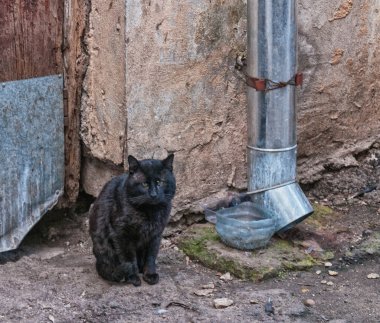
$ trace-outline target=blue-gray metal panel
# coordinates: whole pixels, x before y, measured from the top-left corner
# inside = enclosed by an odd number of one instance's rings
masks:
[[[64,167],[63,92],[63,78],[59,75],[50,76],[9,82],[0,83],[0,252],[17,248],[25,236],[47,211],[55,205],[63,192],[64,182]]]

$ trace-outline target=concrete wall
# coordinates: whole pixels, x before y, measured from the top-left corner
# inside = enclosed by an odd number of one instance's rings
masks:
[[[125,106],[125,2],[109,0],[110,1],[92,0],[91,4],[88,30],[85,41],[89,62],[83,88],[81,116],[81,135],[85,150],[85,154],[101,160],[105,160],[113,164],[119,165],[123,164],[123,155],[125,139],[125,129],[127,114]]]
[[[359,153],[369,148],[380,135],[380,111],[378,107],[380,100],[380,80],[378,76],[380,72],[380,0],[367,0],[359,1],[351,0],[329,1],[325,0],[321,1],[301,0],[299,4],[299,57],[300,69],[306,73],[306,82],[298,97],[299,140],[299,175],[302,182],[307,183],[318,181],[328,168],[335,170],[340,168],[358,165],[356,157]]]
[[[244,81],[234,67],[236,56],[246,50],[246,0],[192,0],[188,1],[166,0],[92,0],[89,32],[86,40],[90,61],[82,104],[82,137],[85,153],[82,175],[82,185],[88,193],[97,195],[104,182],[126,168],[126,155],[131,154],[138,158],[164,158],[168,152],[175,152],[175,171],[179,183],[172,220],[179,220],[184,214],[199,211],[200,200],[226,189],[243,190],[246,186],[246,102]],[[378,110],[380,61],[379,51],[380,37],[380,0],[361,0],[322,1],[299,0],[299,65],[305,76],[305,84],[298,92],[299,177],[301,182],[308,183],[321,179],[326,171],[326,164],[344,167],[356,163],[355,154],[370,147],[379,135],[380,110]]]

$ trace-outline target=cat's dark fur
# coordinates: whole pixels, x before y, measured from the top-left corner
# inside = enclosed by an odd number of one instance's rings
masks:
[[[174,155],[170,154],[166,159],[162,160],[151,159],[139,161],[132,156],[128,156],[129,168],[129,173],[114,178],[106,184],[90,211],[90,232],[93,243],[93,252],[96,258],[96,268],[100,276],[107,280],[120,282],[124,281],[139,287],[141,283],[139,272],[143,274],[143,279],[150,284],[156,284],[159,279],[156,269],[156,258],[158,254],[162,233],[169,219],[171,204],[176,188],[175,178],[173,172],[173,161]]]

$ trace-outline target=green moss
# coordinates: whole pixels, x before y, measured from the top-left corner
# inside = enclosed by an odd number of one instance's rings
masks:
[[[309,269],[316,265],[320,264],[320,262],[311,256],[309,255],[308,255],[303,259],[302,259],[299,261],[295,262],[296,271],[297,270],[304,270]]]
[[[273,239],[273,242],[271,246],[270,247],[282,252],[289,253],[290,253],[295,250],[294,249],[291,242],[281,239]]]
[[[277,277],[278,273],[278,270],[272,267],[267,267],[263,266],[265,267],[261,267],[255,270],[251,270],[247,278],[253,281],[259,281],[270,278]]]
[[[186,234],[181,240],[178,245],[191,259],[195,259],[205,266],[220,272],[229,272],[237,277],[254,281],[258,281],[273,277],[284,276],[287,271],[294,270],[306,270],[311,268],[316,265],[321,264],[321,260],[313,258],[312,256],[304,253],[304,251],[295,246],[289,241],[275,238],[272,239],[268,247],[264,249],[254,251],[249,254],[245,253],[244,256],[258,260],[253,262],[256,265],[249,265],[239,257],[221,256],[223,255],[209,247],[212,244],[218,244],[220,240],[213,226],[197,226],[190,234]],[[271,260],[260,266],[262,259]],[[331,257],[332,253],[328,253],[326,257]],[[237,255],[242,252],[236,250]]]
[[[256,281],[275,276],[274,269],[271,267],[264,266],[257,269],[253,269],[243,265],[231,259],[227,259],[207,249],[207,245],[208,241],[220,241],[219,237],[213,227],[205,227],[203,228],[198,228],[195,235],[185,238],[180,241],[178,246],[191,258],[197,260],[205,266],[219,271],[220,272],[229,272],[239,278]]]
[[[196,235],[191,238],[181,240],[179,246],[189,257],[201,258],[208,262],[209,254],[206,248],[207,241],[215,241],[219,240],[217,233],[213,229],[209,227],[204,227],[206,228],[199,229]]]
[[[206,245],[207,241],[215,241],[219,240],[217,233],[212,228],[208,227],[198,229],[195,235],[188,238],[182,239],[179,243],[179,248],[183,250],[190,258],[196,259],[209,266],[215,262],[215,257],[212,253],[207,250]]]
[[[322,254],[320,259],[324,261],[330,260],[334,259],[334,255],[335,256],[333,252],[331,251],[324,251]]]
[[[282,265],[288,270],[293,270],[291,271],[300,270],[307,270],[312,268],[313,266],[321,264],[321,261],[318,260],[309,255],[305,254],[300,257],[299,255],[293,255],[293,257],[289,257],[289,259],[286,259],[282,261]]]
[[[218,257],[216,254],[208,250],[206,247],[208,241],[218,241],[219,238],[214,228],[208,227],[198,228],[196,234],[190,237],[181,240],[179,244],[179,248],[183,250],[190,258],[195,259],[199,261],[204,265],[210,268],[218,270],[224,272],[229,272],[233,273],[239,277],[244,276],[240,268],[234,268],[236,267],[233,261]]]
[[[270,248],[276,250],[276,253],[281,256],[283,260],[282,263],[284,267],[290,270],[302,270],[309,269],[315,265],[320,264],[322,260],[332,259],[334,256],[332,252],[324,252],[321,257],[317,258],[305,253],[297,247],[294,246],[292,242],[285,240],[280,239],[276,239]]]
[[[319,203],[313,203],[314,213],[313,212],[314,217],[318,217],[317,218],[321,217],[323,218],[327,216],[332,214],[334,211],[329,207]]]
[[[280,270],[279,270],[277,274],[277,278],[280,279],[285,279],[288,275],[288,271],[284,269]]]
[[[345,254],[345,257],[349,258],[353,257],[353,253],[351,251],[347,251]]]
[[[350,251],[346,251],[345,256],[346,258],[351,259],[364,259],[369,258],[376,257],[380,256],[380,232],[374,232],[368,239],[363,241],[357,245]]]
[[[317,203],[313,203],[313,207],[314,211],[312,215],[305,220],[305,223],[313,225],[318,227],[321,226],[325,225],[331,218],[331,217],[336,215],[336,214],[333,209],[327,206]]]
[[[376,232],[372,234],[369,239],[365,241],[359,246],[359,250],[361,250],[370,255],[380,255],[380,232]]]

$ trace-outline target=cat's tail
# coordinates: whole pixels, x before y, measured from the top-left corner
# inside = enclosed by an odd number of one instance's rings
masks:
[[[104,279],[115,282],[123,282],[132,284],[135,286],[141,286],[141,280],[137,273],[137,266],[135,266],[131,263],[127,263],[121,264],[114,266],[101,261],[96,261],[96,268],[99,275]]]
[[[96,264],[96,269],[99,275],[104,279],[109,280],[107,281],[121,282],[124,280],[124,276],[122,272],[118,270],[114,270],[114,266],[111,265],[107,263],[101,261],[97,261]]]

